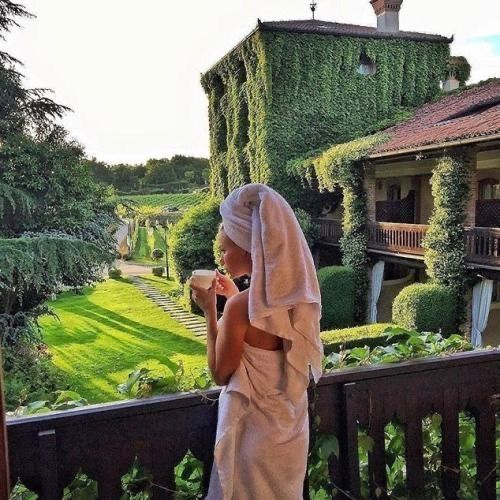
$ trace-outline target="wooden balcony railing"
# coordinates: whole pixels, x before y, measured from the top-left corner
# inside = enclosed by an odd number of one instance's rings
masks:
[[[412,224],[407,224],[380,222],[370,222],[368,228],[369,235],[368,238],[368,244],[370,248],[390,251],[397,253],[417,255],[423,255],[424,250],[421,245],[428,228],[428,225]]]
[[[475,227],[466,229],[466,244],[468,260],[472,262],[487,265],[500,266],[500,228],[485,228]]]
[[[394,253],[401,255],[416,256],[424,256],[424,250],[422,243],[429,226],[428,225],[379,222],[370,222],[368,226],[368,245],[369,249]],[[500,228],[490,228],[474,227],[465,229],[465,240],[468,262],[481,265],[500,266]],[[320,238],[325,242],[337,244],[342,236],[342,229],[340,221],[321,219],[314,219],[320,230]]]
[[[342,223],[340,220],[328,219],[314,219],[314,222],[319,226],[320,239],[328,243],[338,245],[340,241],[342,234]]]
[[[421,498],[425,485],[423,450],[422,419],[433,412],[442,415],[441,466],[442,489],[445,499],[456,499],[460,484],[459,441],[459,413],[466,410],[474,416],[476,424],[477,498],[483,500],[495,500],[495,415],[500,388],[500,351],[465,353],[392,365],[343,370],[323,377],[316,388],[310,390],[310,401],[314,401],[312,421],[319,421],[318,432],[335,435],[339,442],[339,457],[332,456],[329,462],[330,480],[344,492],[335,498],[360,498],[360,466],[358,452],[358,430],[360,425],[373,440],[374,446],[368,457],[369,484],[373,499],[376,488],[379,498],[387,498],[384,431],[385,426],[395,418],[405,429],[406,480],[410,498]],[[202,396],[193,394],[167,396],[148,400],[136,400],[7,421],[12,483],[19,479],[44,500],[61,500],[64,485],[68,484],[80,468],[98,483],[99,499],[116,500],[121,496],[120,479],[134,461],[134,457],[153,474],[153,482],[161,487],[154,487],[154,498],[175,499],[174,468],[189,450],[204,463],[204,484],[206,489],[210,473],[216,423],[216,407],[207,402],[207,398],[216,398],[218,391],[207,391]]]

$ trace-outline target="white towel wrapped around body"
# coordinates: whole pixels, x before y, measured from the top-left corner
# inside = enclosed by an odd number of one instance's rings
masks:
[[[252,262],[252,272],[249,296],[249,319],[252,326],[283,338],[286,361],[285,392],[292,401],[299,399],[309,383],[309,366],[316,382],[321,375],[323,350],[319,334],[319,323],[321,311],[320,291],[312,255],[294,213],[288,203],[277,192],[262,184],[250,184],[234,190],[220,206],[225,234],[236,244],[251,254]]]
[[[253,347],[245,343],[241,363],[222,392],[219,401],[219,414],[213,468],[207,500],[297,500],[302,498],[302,485],[306,469],[309,434],[306,390],[309,384],[311,372],[316,382],[321,375],[322,347],[319,335],[320,293],[312,256],[294,213],[286,201],[272,189],[262,184],[249,184],[232,192],[220,206],[225,234],[236,244],[251,254],[252,272],[249,294],[249,321],[252,326],[283,338],[283,351],[268,351]]]

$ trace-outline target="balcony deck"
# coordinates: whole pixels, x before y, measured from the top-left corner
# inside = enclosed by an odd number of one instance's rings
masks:
[[[373,439],[374,447],[369,456],[370,490],[383,492],[378,498],[386,499],[384,426],[395,418],[405,427],[407,486],[413,498],[420,498],[425,486],[422,438],[422,418],[437,411],[442,417],[442,490],[446,499],[456,499],[460,483],[458,414],[466,410],[471,412],[476,421],[477,499],[482,500],[495,500],[495,416],[500,388],[500,351],[464,353],[391,365],[341,370],[323,377],[316,388],[310,389],[311,421],[319,415],[319,432],[336,435],[341,449],[338,458],[333,456],[329,462],[330,479],[344,492],[338,498],[360,498],[360,480],[358,446],[358,426],[362,426]],[[135,457],[153,474],[155,483],[163,487],[154,489],[154,499],[175,499],[174,468],[189,450],[204,463],[204,484],[206,488],[211,468],[216,422],[216,405],[209,403],[219,393],[213,390],[199,394],[172,395],[148,400],[135,400],[7,421],[11,475],[13,483],[19,477],[25,485],[40,495],[42,500],[60,500],[64,486],[68,484],[80,468],[98,483],[100,499],[111,500],[121,498],[120,478],[129,468]],[[304,498],[308,498],[306,477]]]
[[[422,259],[424,254],[422,243],[429,226],[420,224],[409,224],[382,222],[370,222],[368,226],[368,249],[376,253],[389,253],[411,259]],[[494,267],[500,267],[500,228],[469,227],[465,229],[465,242],[468,262],[476,265]],[[319,219],[313,219],[320,229],[320,237],[323,242],[338,246],[342,235],[341,222],[337,220]]]

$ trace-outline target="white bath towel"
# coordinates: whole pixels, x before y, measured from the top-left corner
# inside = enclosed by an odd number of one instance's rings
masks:
[[[227,386],[222,389],[219,399],[219,414],[213,467],[208,495],[205,500],[299,500],[303,498],[303,484],[306,470],[309,435],[307,393],[303,393],[301,397],[294,405],[283,392],[283,366],[285,362],[283,351],[269,351],[253,347],[245,343],[241,363]]]
[[[309,367],[316,382],[321,375],[323,350],[319,334],[319,323],[321,311],[321,301],[319,287],[312,255],[293,211],[285,199],[272,189],[262,184],[249,184],[235,190],[225,199],[220,208],[225,232],[232,241],[252,255],[252,272],[249,296],[249,320],[253,326],[283,338],[285,358],[285,372],[284,391],[292,402],[299,402],[308,386],[310,378]]]

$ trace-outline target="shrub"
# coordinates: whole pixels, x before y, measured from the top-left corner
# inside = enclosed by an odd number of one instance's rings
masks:
[[[14,348],[9,347],[3,349],[5,388],[5,402],[7,411],[13,411],[21,405],[40,400],[48,399],[50,394],[58,389],[67,388],[67,383],[63,374],[53,365],[49,351],[43,343],[37,345],[21,343]]]
[[[164,256],[164,252],[162,249],[158,248],[154,248],[152,252],[151,253],[151,258],[156,261],[157,261],[163,258]]]
[[[296,208],[294,212],[298,222],[309,246],[311,248],[319,237],[319,229],[318,225],[313,222],[311,216],[308,212],[300,208]]]
[[[116,269],[110,269],[108,272],[109,278],[113,279],[117,279],[121,278],[122,274],[122,271],[119,269],[114,268]]]
[[[351,349],[355,347],[363,347],[367,346],[371,348],[378,346],[385,346],[393,342],[399,340],[394,336],[388,337],[387,332],[389,328],[394,328],[394,325],[390,323],[377,323],[349,328],[326,331],[321,333],[321,339],[324,346],[324,350],[326,355],[332,352],[339,352],[342,348],[347,349]]]
[[[354,272],[351,268],[340,266],[323,267],[318,272],[318,277],[322,298],[322,310],[321,329],[326,330],[351,326],[354,324],[355,299]]]
[[[414,329],[419,331],[440,332],[445,335],[455,333],[456,329],[456,301],[453,292],[441,285],[416,283],[404,288],[395,299],[393,304],[392,317],[393,321],[405,328]]]
[[[164,271],[164,267],[158,266],[152,268],[152,274],[155,276],[159,277],[163,276]]]
[[[173,266],[173,271],[176,279],[183,283],[188,279],[194,269],[205,268],[209,269],[215,267],[213,248],[213,242],[215,238],[220,220],[218,208],[218,203],[214,200],[209,200],[204,203],[188,210],[183,217],[174,227],[170,233],[169,244]]]

